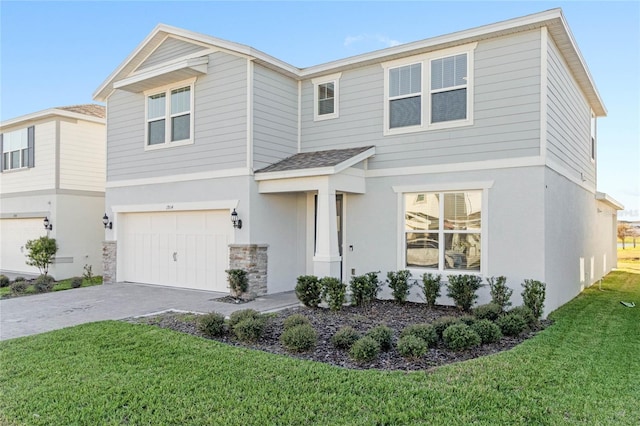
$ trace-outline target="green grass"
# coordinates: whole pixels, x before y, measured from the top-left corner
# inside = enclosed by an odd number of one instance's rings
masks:
[[[112,322],[95,323],[0,343],[0,424],[40,425],[63,424],[103,425],[138,424],[222,424],[226,425],[303,424],[341,425],[404,424],[591,424],[640,425],[640,308],[624,308],[619,301],[634,301],[640,306],[640,275],[614,272],[604,280],[601,292],[595,285],[552,314],[554,325],[510,351],[425,372],[414,373],[346,370],[328,365],[227,346],[220,343],[146,325]]]
[[[60,291],[67,290],[71,289],[71,279],[67,279],[56,282],[51,291]],[[94,276],[91,282],[86,279],[83,279],[82,287],[88,287],[102,284],[102,276]],[[10,287],[2,287],[0,290],[0,298],[7,296],[12,294]],[[26,289],[23,295],[29,295],[38,294],[32,284],[26,288]]]

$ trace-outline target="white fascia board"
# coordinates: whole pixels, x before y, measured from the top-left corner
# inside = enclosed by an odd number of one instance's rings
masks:
[[[113,84],[114,89],[118,89],[125,88],[150,79],[177,71],[189,68],[200,74],[207,74],[208,55],[203,57],[186,59],[150,68],[133,74],[129,77],[118,81]]]
[[[596,192],[595,196],[596,200],[600,201],[608,205],[614,209],[617,210],[624,210],[624,206],[619,202],[605,193],[601,192]]]
[[[0,130],[4,129],[4,128],[50,117],[59,117],[75,119],[97,123],[105,125],[106,119],[84,114],[53,108],[25,115],[4,121],[5,122],[0,123]]]

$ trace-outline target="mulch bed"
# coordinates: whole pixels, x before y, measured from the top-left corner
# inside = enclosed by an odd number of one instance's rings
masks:
[[[353,369],[408,370],[424,370],[434,367],[497,353],[510,349],[534,335],[550,323],[543,320],[538,328],[524,332],[519,337],[504,337],[498,342],[463,351],[450,351],[440,343],[437,347],[429,349],[428,353],[420,359],[410,360],[403,358],[394,348],[387,352],[382,352],[374,362],[359,364],[350,360],[347,352],[334,348],[330,339],[342,326],[351,326],[361,334],[378,325],[383,324],[394,330],[394,341],[396,343],[402,329],[409,325],[419,323],[429,323],[443,316],[459,316],[464,315],[454,307],[442,306],[427,308],[424,304],[408,302],[402,304],[389,300],[378,300],[365,307],[346,306],[336,313],[324,308],[313,308],[299,307],[287,309],[270,315],[264,335],[258,342],[250,344],[237,341],[231,333],[219,338],[212,339],[228,344],[308,360],[316,361]],[[292,354],[281,345],[279,339],[282,332],[284,319],[295,312],[305,315],[318,333],[318,343],[314,351],[301,354]],[[205,337],[198,331],[197,320],[192,316],[170,312],[156,316],[128,320],[132,322],[149,324],[198,336]]]

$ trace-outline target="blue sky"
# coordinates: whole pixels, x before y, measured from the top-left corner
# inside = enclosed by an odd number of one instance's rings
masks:
[[[148,34],[159,22],[249,45],[295,66],[305,67],[395,45],[449,33],[554,8],[561,7],[608,111],[608,116],[598,121],[598,188],[626,205],[618,218],[640,220],[640,1],[583,1],[545,2],[541,1],[447,2],[220,2],[209,1],[189,2],[15,2],[1,0],[0,5],[0,121],[52,107],[92,102],[92,93]]]

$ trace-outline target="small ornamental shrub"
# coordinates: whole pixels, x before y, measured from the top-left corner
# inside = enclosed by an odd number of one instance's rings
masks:
[[[48,273],[49,266],[53,263],[54,257],[58,249],[55,239],[43,236],[33,240],[28,240],[25,245],[27,252],[27,259],[26,264],[30,266],[35,266],[40,270],[41,274],[46,276]]]
[[[377,358],[379,354],[381,349],[379,344],[376,340],[369,336],[365,336],[355,342],[349,351],[350,358],[356,362],[361,363],[369,362]]]
[[[13,281],[15,282],[16,281],[27,281],[27,279],[26,278],[22,276],[20,276],[16,277]]]
[[[539,281],[529,279],[525,279],[522,285],[524,289],[522,294],[524,305],[531,310],[536,320],[537,320],[543,315],[544,302],[546,294],[546,284]]]
[[[307,324],[310,325],[310,320],[305,316],[301,314],[293,314],[289,316],[284,320],[283,325],[284,330],[287,330],[296,326],[301,325]]]
[[[474,316],[470,315],[463,315],[458,318],[459,322],[463,323],[469,326],[473,325],[477,320]]]
[[[247,318],[242,320],[233,326],[233,331],[236,336],[240,341],[247,342],[254,342],[259,339],[263,335],[266,324],[266,318],[261,316],[256,318]]]
[[[333,311],[340,310],[346,301],[346,284],[342,283],[338,278],[332,277],[323,277],[320,281],[322,289],[322,299],[327,302],[329,308]]]
[[[402,357],[407,358],[415,359],[419,358],[427,353],[428,349],[428,344],[422,339],[414,335],[406,335],[398,340],[397,347],[398,352]]]
[[[215,337],[223,335],[225,331],[224,324],[225,326],[225,316],[222,314],[216,312],[213,312],[200,316],[197,323],[199,331],[206,336],[211,337]]]
[[[431,307],[435,306],[437,298],[441,295],[441,275],[437,274],[428,273],[424,273],[422,277],[422,284],[420,287],[422,290],[425,301],[427,306]]]
[[[87,264],[85,264],[83,268],[84,272],[83,273],[83,278],[87,280],[90,283],[88,284],[93,284],[94,276],[92,270],[92,266]]]
[[[364,275],[352,277],[350,282],[351,296],[351,304],[354,306],[362,306],[370,303],[375,300],[381,288],[381,285],[378,278],[378,272],[369,272]]]
[[[379,325],[367,331],[366,336],[370,337],[377,341],[382,351],[387,351],[391,349],[393,345],[393,330],[385,325]]]
[[[38,293],[42,293],[51,291],[55,283],[53,277],[46,275],[40,275],[34,280],[33,284],[34,290]]]
[[[12,294],[17,295],[21,294],[25,292],[29,284],[26,281],[23,280],[19,281],[14,281],[10,286],[10,287]]]
[[[70,284],[71,288],[79,288],[82,286],[83,282],[83,278],[81,277],[73,277],[72,279],[71,277]]]
[[[255,319],[260,317],[261,315],[260,313],[252,309],[243,309],[245,310],[240,310],[233,312],[230,316],[228,323],[229,327],[233,329],[234,326],[240,322],[246,319]]]
[[[482,343],[491,343],[499,341],[502,337],[502,333],[500,327],[496,324],[488,319],[481,319],[474,323],[471,327],[480,337]]]
[[[248,290],[248,280],[247,271],[240,269],[230,269],[225,271],[227,274],[227,279],[232,296],[237,299],[244,293]]]
[[[392,289],[392,293],[394,300],[402,303],[406,301],[408,295],[413,284],[409,280],[411,277],[411,272],[408,270],[402,270],[395,272],[391,271],[387,273],[387,280],[388,286]]]
[[[439,339],[442,339],[443,333],[445,329],[452,325],[461,323],[457,317],[449,316],[443,316],[434,321],[432,325]]]
[[[465,324],[454,324],[447,328],[443,333],[443,340],[446,346],[451,349],[456,351],[468,349],[474,347],[479,346],[481,342],[480,336],[470,327]]]
[[[473,305],[478,296],[476,293],[479,288],[482,287],[482,278],[475,275],[449,275],[448,277],[449,281],[447,285],[447,295],[453,299],[458,308],[464,311],[469,311]]]
[[[8,287],[10,283],[10,279],[6,276],[4,275],[0,275],[0,288]]]
[[[346,350],[350,349],[353,345],[360,337],[359,333],[352,327],[346,326],[340,329],[332,336],[331,341],[334,346],[339,349]]]
[[[510,298],[514,290],[506,286],[506,280],[507,280],[505,276],[500,276],[498,277],[488,277],[487,282],[490,288],[490,294],[492,299],[492,303],[497,305],[500,307],[501,311],[505,311],[511,305]]]
[[[285,330],[280,338],[282,344],[291,352],[304,352],[312,350],[317,345],[317,333],[310,324],[300,324],[302,325],[297,325]]]
[[[480,305],[473,309],[473,315],[479,320],[487,319],[491,321],[495,321],[499,317],[502,312],[502,308],[497,304],[492,302],[484,305]]]
[[[519,306],[513,308],[508,311],[508,313],[514,313],[519,315],[523,317],[528,326],[530,326],[534,325],[537,321],[532,311],[528,307],[524,306]]]
[[[322,288],[318,277],[311,275],[298,276],[295,289],[296,295],[300,302],[307,307],[317,307],[321,302]]]
[[[431,324],[413,324],[404,328],[401,333],[400,338],[402,339],[403,337],[412,336],[422,339],[428,347],[432,347],[436,345],[438,341],[438,336],[434,328]]]
[[[516,313],[507,313],[499,318],[496,323],[500,328],[503,334],[507,336],[517,336],[524,331],[527,327],[527,322],[520,314]]]

